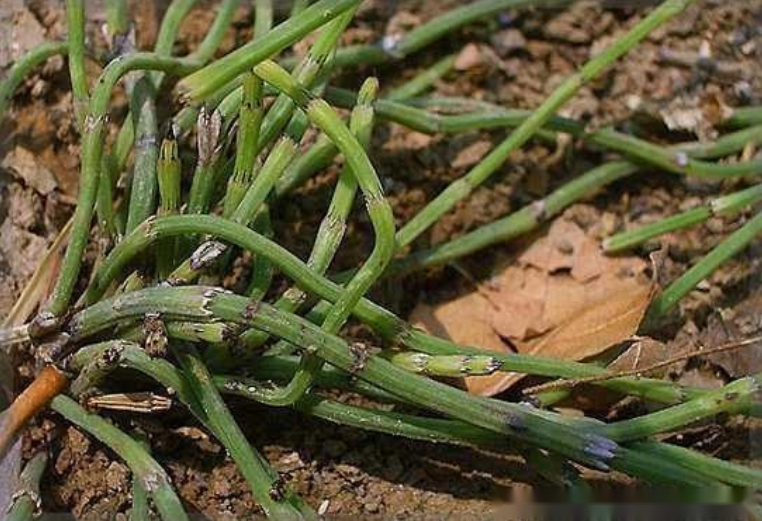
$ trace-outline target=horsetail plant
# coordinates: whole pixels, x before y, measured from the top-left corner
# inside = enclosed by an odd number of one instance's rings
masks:
[[[335,423],[419,440],[519,452],[541,476],[584,498],[590,491],[571,463],[603,471],[617,470],[652,483],[673,483],[688,490],[711,490],[714,498],[731,501],[738,489],[761,486],[760,472],[651,438],[716,414],[751,415],[760,375],[734,381],[714,392],[656,379],[617,375],[598,365],[510,353],[488,353],[422,332],[365,296],[379,280],[446,263],[537,229],[572,204],[621,179],[649,169],[693,177],[722,178],[762,173],[760,158],[728,163],[721,160],[761,141],[759,109],[737,109],[725,124],[730,131],[712,143],[684,143],[667,148],[609,127],[590,132],[582,122],[555,115],[568,100],[652,32],[695,1],[666,0],[565,81],[535,111],[521,111],[463,98],[417,98],[454,67],[455,55],[446,56],[380,100],[378,79],[365,78],[357,94],[331,85],[334,68],[398,62],[465,25],[508,9],[537,5],[564,7],[570,0],[479,0],[452,10],[403,35],[389,35],[376,45],[338,47],[362,0],[295,2],[289,18],[276,24],[271,0],[254,1],[254,39],[219,59],[212,59],[233,20],[241,0],[222,0],[203,42],[185,57],[172,56],[180,26],[197,0],[173,0],[166,11],[152,52],[137,52],[131,44],[116,45],[117,38],[130,38],[131,22],[126,1],[107,1],[107,25],[115,53],[94,83],[86,77],[85,2],[67,0],[68,42],[44,44],[17,61],[0,87],[0,116],[28,71],[54,55],[67,54],[76,114],[82,133],[82,172],[70,239],[51,298],[32,323],[1,336],[3,344],[32,338],[42,371],[0,418],[0,449],[5,449],[30,418],[46,405],[111,448],[130,467],[135,480],[134,515],[149,517],[149,497],[164,520],[187,517],[167,475],[144,444],[65,395],[83,399],[113,384],[109,375],[127,369],[138,371],[169,391],[226,448],[264,512],[274,518],[313,519],[317,514],[293,493],[246,438],[223,396],[235,395],[272,407],[287,407]],[[619,158],[597,166],[514,213],[443,244],[407,253],[407,247],[499,169],[515,151],[534,137],[551,143],[561,134],[568,134],[593,151],[617,153]],[[509,136],[462,178],[452,183],[400,229],[374,164],[371,135],[380,119],[432,135],[507,128]],[[513,372],[549,378],[593,378],[590,384],[666,406],[663,410],[613,423],[565,416],[551,406],[473,396],[440,379],[494,374]],[[306,262],[280,245],[271,225],[281,201],[339,156],[345,161]],[[762,215],[758,213],[655,298],[648,320],[660,319],[696,285],[762,233]],[[610,238],[603,246],[613,252],[715,216],[739,213],[762,200],[759,184],[666,220]],[[373,249],[357,270],[335,274],[330,269],[339,252],[358,190],[362,195],[372,230]],[[115,240],[93,266],[86,288],[73,304],[95,211],[100,233]],[[255,256],[243,296],[218,287],[229,274],[238,248]],[[122,79],[131,105],[113,143],[109,145],[111,96]],[[353,316],[384,341],[382,349],[343,337],[342,329]],[[180,157],[195,120],[196,161],[189,189],[184,190]],[[156,106],[168,74],[179,79],[177,91],[185,106],[175,113]],[[319,33],[303,59],[276,56],[317,29]],[[388,405],[385,409],[352,405],[330,398],[337,389]],[[38,455],[28,465],[24,475],[37,482],[45,459]],[[32,494],[17,497],[12,515],[34,507]],[[131,182],[124,189],[115,182],[132,162]],[[275,271],[286,279],[286,290],[276,295]],[[94,401],[106,405],[125,396],[118,393]],[[169,406],[163,390],[149,393]],[[310,126],[318,132],[315,142],[305,137]],[[347,122],[336,109],[352,109]],[[315,305],[301,317],[306,302]],[[159,128],[168,129],[159,143]]]
[[[174,215],[179,213],[181,204],[181,162],[179,156],[177,140],[174,129],[170,124],[168,132],[162,142],[157,167],[157,177],[160,203],[157,215],[162,216]],[[157,270],[159,279],[164,281],[174,268],[178,255],[176,239],[171,239],[157,244]]]

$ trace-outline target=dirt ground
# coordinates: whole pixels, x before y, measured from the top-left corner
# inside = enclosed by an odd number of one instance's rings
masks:
[[[518,456],[427,444],[340,427],[293,412],[232,401],[233,409],[249,439],[284,477],[286,483],[324,515],[371,518],[462,518],[480,516],[501,502],[558,499],[558,491],[531,471]],[[762,0],[724,1],[704,0],[655,34],[567,104],[561,114],[587,120],[591,129],[609,123],[628,129],[635,125],[653,141],[664,143],[714,138],[726,108],[762,103]],[[435,85],[435,93],[495,102],[507,107],[533,108],[579,65],[642,17],[638,10],[603,9],[597,1],[581,1],[565,11],[538,9],[506,12],[496,19],[468,27],[397,65],[345,73],[339,83],[357,89],[359,78],[375,73],[386,88],[396,86],[439,58],[462,49],[459,69]],[[79,137],[73,120],[65,61],[56,58],[23,84],[0,131],[0,315],[11,307],[46,248],[73,210],[79,166]],[[188,508],[216,519],[248,519],[260,514],[240,474],[219,443],[209,437],[180,409],[154,416],[110,415],[122,428],[149,436],[154,456],[169,472]],[[95,440],[47,413],[24,439],[25,455],[46,447],[53,456],[42,483],[45,512],[70,512],[82,519],[111,519],[130,510],[130,470]],[[426,136],[384,123],[376,130],[371,151],[400,224],[406,222],[449,183],[460,177],[506,134],[502,131],[476,132],[454,136]],[[509,160],[494,177],[414,244],[413,250],[446,241],[515,210],[609,156],[574,144],[548,145],[531,142]],[[670,324],[655,333],[667,346],[712,345],[762,332],[762,241],[758,241],[715,273],[682,303]],[[600,238],[633,223],[649,222],[701,203],[716,194],[745,186],[743,179],[721,183],[695,182],[657,171],[634,176],[567,210],[565,216]],[[438,303],[471,288],[472,281],[489,277],[494,266],[515,254],[516,245],[500,245],[458,263],[381,284],[372,296],[405,316],[419,303]],[[334,165],[274,208],[276,240],[301,257],[307,257],[340,166]],[[63,4],[52,0],[9,0],[0,10],[0,25],[16,29],[0,39],[0,68],[44,38],[64,36]],[[454,0],[367,0],[343,43],[375,42],[385,34],[408,29],[461,2]],[[719,418],[668,438],[724,458],[749,461],[761,426],[749,421]],[[668,253],[662,277],[672,280],[748,218],[748,212],[664,237]],[[762,371],[762,353],[750,350],[691,361],[671,370],[671,379],[712,388],[737,377]],[[372,233],[367,217],[356,210],[335,268],[353,267],[367,254]],[[197,8],[182,31],[177,53],[182,55],[199,41],[214,14],[204,6]],[[139,0],[138,34],[140,45],[150,46],[163,3]],[[628,481],[619,475],[592,475],[601,498],[627,497]],[[98,55],[107,49],[100,28],[104,14],[97,8],[89,11],[92,47]],[[235,33],[223,44],[223,53],[248,36],[247,9],[239,10]],[[642,405],[624,401],[606,412],[614,420],[642,410]],[[117,95],[115,114],[124,114],[125,97]],[[30,377],[30,367],[21,363],[20,385]],[[348,334],[367,336],[367,331],[353,325]],[[655,244],[637,250],[645,258]]]

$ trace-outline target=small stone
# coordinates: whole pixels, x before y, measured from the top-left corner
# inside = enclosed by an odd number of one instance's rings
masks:
[[[505,57],[517,51],[525,49],[527,41],[522,32],[515,28],[511,28],[500,31],[492,36],[491,41],[496,51],[501,57]]]

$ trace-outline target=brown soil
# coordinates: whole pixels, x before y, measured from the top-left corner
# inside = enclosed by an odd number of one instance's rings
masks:
[[[554,500],[558,493],[514,456],[433,445],[339,427],[295,413],[235,401],[231,403],[249,439],[283,475],[286,483],[324,514],[367,518],[481,516],[497,504],[534,498]],[[606,124],[639,125],[651,140],[664,142],[713,137],[723,108],[762,103],[762,0],[727,2],[705,0],[655,34],[567,105],[562,114],[587,119],[591,128]],[[374,68],[346,75],[341,81],[354,89],[362,74],[378,74],[384,86],[395,86],[444,55],[470,44],[459,71],[436,84],[436,93],[493,101],[508,107],[533,108],[566,76],[642,16],[637,10],[603,10],[598,2],[583,0],[564,12],[541,10],[511,12],[497,20],[473,25],[405,61],[405,67]],[[72,116],[66,67],[62,60],[54,60],[24,83],[0,132],[0,158],[18,146],[33,152],[37,165],[53,173],[56,188],[41,194],[39,183],[13,172],[13,165],[3,165],[0,241],[0,311],[6,312],[24,286],[38,260],[73,209],[79,165],[79,140]],[[123,428],[149,436],[155,457],[167,468],[188,508],[216,519],[255,518],[260,512],[226,451],[179,410],[151,417],[112,415]],[[84,519],[114,518],[130,509],[130,470],[102,445],[50,413],[39,419],[24,441],[25,455],[46,447],[54,455],[42,483],[46,512],[71,512]],[[372,152],[400,224],[406,221],[505,135],[501,131],[428,137],[385,123],[377,129]],[[439,222],[414,248],[439,243],[503,216],[601,161],[602,155],[567,144],[565,149],[532,143],[513,156],[491,181]],[[709,345],[761,332],[760,242],[728,263],[682,303],[672,325],[657,333],[673,346],[702,342]],[[651,221],[694,205],[744,182],[696,183],[658,172],[631,178],[568,210],[566,216],[601,237],[628,224]],[[509,244],[463,260],[457,268],[445,267],[379,285],[373,297],[405,315],[419,302],[436,303],[472,287],[469,279],[485,277],[515,250]],[[308,253],[338,172],[336,164],[275,208],[276,238],[302,258]],[[345,43],[374,42],[387,31],[409,28],[460,2],[453,0],[367,1]],[[748,460],[753,437],[761,426],[748,421],[719,419],[671,438],[727,458]],[[747,213],[665,237],[668,251],[663,277],[673,279],[742,223]],[[671,375],[691,384],[712,386],[762,369],[760,355],[751,352],[691,361]],[[13,21],[5,22],[6,6],[0,7],[1,22],[40,28],[51,38],[64,34],[62,5],[54,0],[12,1],[7,3]],[[335,268],[353,267],[369,251],[370,223],[357,210]],[[182,33],[178,53],[196,45],[212,18],[209,8],[198,8]],[[139,3],[138,40],[148,46],[156,29],[155,12],[161,12],[161,1]],[[608,497],[627,488],[627,481],[618,476],[595,475],[596,488]],[[99,52],[106,49],[99,28],[103,13],[90,10],[92,43]],[[238,33],[222,46],[228,50],[247,34],[244,8],[238,15]],[[625,401],[609,412],[611,418],[627,416],[642,407]],[[694,118],[688,128],[666,129],[686,113]],[[0,46],[0,67],[16,57]],[[701,47],[711,49],[710,64],[697,59]],[[30,366],[21,364],[21,383],[30,378]],[[116,114],[124,113],[124,98],[116,96]],[[362,328],[353,327],[348,334],[368,336]],[[650,245],[639,252],[646,258]]]

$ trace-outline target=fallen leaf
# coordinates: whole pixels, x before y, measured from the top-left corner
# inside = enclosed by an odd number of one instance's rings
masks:
[[[2,327],[8,327],[19,326],[28,320],[33,312],[45,301],[52,291],[54,283],[60,270],[60,266],[73,221],[71,217],[57,235],[54,241],[42,257],[34,272],[8,314],[3,321]]]
[[[570,360],[582,360],[597,356],[636,333],[654,293],[654,285],[644,274],[647,264],[638,257],[608,257],[603,254],[596,240],[588,236],[577,224],[562,217],[555,221],[544,236],[534,242],[514,261],[502,270],[489,285],[437,307],[419,306],[410,318],[414,323],[433,334],[448,338],[455,342],[499,352],[510,352],[513,344],[520,353]],[[521,373],[497,373],[490,376],[464,378],[465,387],[473,394],[493,395],[508,389],[524,377]]]
[[[454,342],[500,353],[507,353],[511,351],[507,344],[497,335],[487,319],[493,308],[493,304],[478,291],[465,295],[447,303],[434,307],[422,304],[415,308],[410,318],[412,323],[430,333],[439,337],[448,339]],[[504,377],[505,373],[477,378],[465,378],[464,383],[469,392],[477,395],[490,396],[498,393],[499,377]]]
[[[606,368],[613,372],[623,372],[647,369],[683,353],[675,352],[670,345],[648,337],[644,337],[634,342],[623,352],[610,363]],[[667,367],[653,372],[649,372],[647,376],[652,377],[661,377],[675,367]]]
[[[709,349],[725,344],[758,335],[762,332],[762,322],[759,311],[762,307],[762,291],[757,290],[730,309],[719,310],[708,317],[707,326],[699,335],[698,343],[705,348]],[[762,371],[762,350],[758,345],[712,355],[706,358],[713,364],[721,368],[733,379],[755,374]]]

